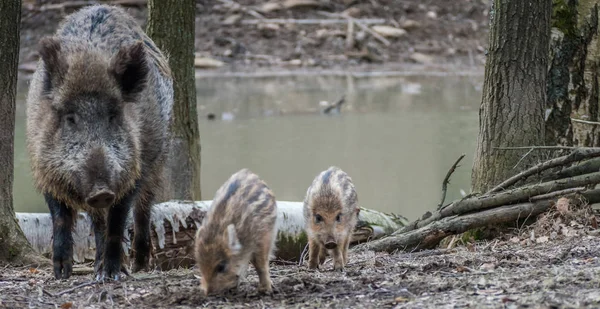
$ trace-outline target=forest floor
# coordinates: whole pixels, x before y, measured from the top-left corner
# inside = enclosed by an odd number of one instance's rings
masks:
[[[344,0],[287,0],[279,7],[268,1],[252,0],[197,0],[196,35],[195,44],[197,67],[210,73],[300,70],[375,71],[405,71],[414,67],[440,70],[450,72],[457,70],[481,70],[484,64],[488,33],[489,13],[489,1],[481,0],[374,0],[366,1]],[[40,37],[53,33],[63,17],[86,4],[112,1],[95,1],[23,0],[21,38],[20,70],[30,74],[38,57],[36,50]],[[145,0],[123,0],[123,5],[145,28],[147,15]],[[355,23],[350,32],[347,20],[348,16],[354,18],[362,27]],[[267,20],[255,23],[259,17]],[[372,32],[380,33],[378,39]]]
[[[600,232],[597,228],[597,215],[590,214],[589,208],[564,214],[554,210],[539,217],[535,224],[512,230],[493,240],[463,243],[459,241],[445,249],[393,254],[357,250],[351,251],[349,264],[344,272],[332,272],[331,260],[327,260],[320,271],[307,270],[306,265],[272,263],[271,274],[275,291],[271,296],[259,295],[255,289],[258,281],[255,270],[250,266],[248,277],[243,280],[237,291],[217,296],[203,297],[199,289],[200,281],[194,269],[176,269],[134,274],[134,278],[126,277],[119,282],[93,283],[92,274],[81,268],[71,279],[58,281],[53,279],[50,268],[7,267],[0,271],[0,308],[260,308],[465,308],[598,308],[600,304]]]

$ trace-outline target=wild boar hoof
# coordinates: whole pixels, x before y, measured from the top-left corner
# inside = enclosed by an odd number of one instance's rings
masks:
[[[268,287],[262,286],[260,288],[259,286],[258,292],[261,294],[269,295],[273,295],[273,290],[271,286],[266,286]]]
[[[62,279],[67,279],[71,277],[72,273],[72,258],[65,256],[60,257],[60,256],[54,258],[54,271],[55,277],[57,280]]]

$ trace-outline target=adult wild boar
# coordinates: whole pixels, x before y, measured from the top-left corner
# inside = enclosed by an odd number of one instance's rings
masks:
[[[168,132],[173,101],[173,90],[171,74],[166,58],[131,16],[119,7],[93,4],[67,16],[53,36],[41,39],[39,48],[40,60],[31,82],[27,100],[27,145],[36,187],[44,196],[53,221],[53,261],[55,278],[69,278],[72,273],[73,240],[72,233],[77,211],[86,211],[92,219],[97,251],[95,265],[98,280],[111,279],[118,280],[121,270],[127,272],[123,264],[122,238],[129,212],[133,207],[134,229],[133,252],[134,258],[132,271],[136,272],[148,266],[151,246],[150,223],[151,206],[162,185],[161,177],[169,147]]]

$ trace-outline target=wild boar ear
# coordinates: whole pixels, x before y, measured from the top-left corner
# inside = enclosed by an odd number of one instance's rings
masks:
[[[227,230],[228,240],[229,247],[233,254],[235,254],[239,253],[242,248],[236,233],[234,224],[231,224],[227,226]]]
[[[66,74],[68,67],[65,57],[61,50],[60,42],[57,38],[51,37],[45,37],[40,40],[38,52],[42,61],[43,61],[45,70],[45,76],[43,77],[44,83],[43,88],[45,92],[49,93],[53,89],[60,86]]]
[[[111,61],[110,70],[117,82],[119,86],[125,101],[134,101],[139,93],[144,89],[147,80],[148,70],[143,43],[140,41],[126,47],[121,48]]]

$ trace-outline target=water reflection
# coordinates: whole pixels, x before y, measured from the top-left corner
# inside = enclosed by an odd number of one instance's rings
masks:
[[[301,201],[313,177],[331,165],[336,165],[348,172],[356,184],[361,205],[388,212],[400,213],[412,219],[435,206],[439,202],[441,181],[449,167],[462,152],[467,154],[462,166],[453,176],[448,193],[448,200],[460,197],[459,189],[468,191],[471,165],[477,133],[481,77],[429,77],[347,78],[311,77],[262,78],[197,78],[197,88],[202,150],[202,187],[204,199],[210,199],[216,190],[233,172],[246,167],[259,174],[273,189],[278,199]],[[15,156],[15,210],[25,212],[48,212],[41,196],[33,190],[28,162],[25,153],[25,108],[23,103],[28,84],[20,82],[17,109]],[[340,116],[321,115],[321,101],[334,102],[344,94],[346,99]],[[214,120],[208,120],[210,113],[215,116]]]

